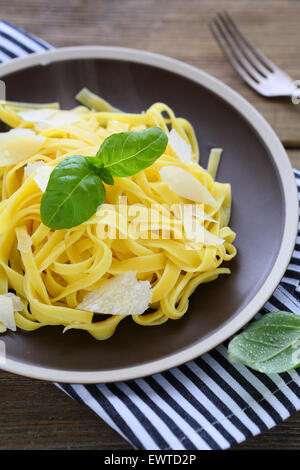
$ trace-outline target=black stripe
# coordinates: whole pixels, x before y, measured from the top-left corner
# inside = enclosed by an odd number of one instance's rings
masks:
[[[300,258],[292,258],[290,262],[290,264],[293,264],[297,266],[300,266]]]
[[[210,412],[203,406],[201,404],[175,376],[170,372],[168,371],[164,373],[164,377],[193,407],[197,409],[202,416],[214,427],[218,430],[221,435],[232,445],[238,442]],[[188,376],[189,371],[186,372],[185,367],[183,366],[179,368],[184,375]],[[201,429],[196,432],[202,436],[203,438],[202,433],[204,429],[202,425],[202,429]],[[203,389],[200,386],[199,389]]]
[[[195,431],[199,431],[199,423],[187,413],[175,399],[165,391],[157,381],[152,377],[148,377],[144,379],[147,384],[176,411]],[[222,448],[218,444],[204,429],[201,436],[209,446],[213,449],[218,450]],[[195,449],[195,445],[191,443],[187,445],[184,444],[187,450],[191,450]],[[186,440],[190,440],[187,437]]]
[[[0,51],[4,53],[9,57],[12,59],[16,58],[17,56],[16,54],[10,51],[3,46],[0,46]]]
[[[61,384],[60,382],[60,386],[65,390],[65,392],[69,394],[72,398],[73,399],[81,403],[86,405],[86,404],[82,398],[80,396],[70,384]]]
[[[289,383],[289,386],[290,388],[299,399],[300,399],[300,388],[297,383],[296,383],[293,381]]]
[[[289,267],[286,271],[284,277],[288,280],[294,280],[299,282],[300,278],[300,273],[296,270],[295,270],[291,267]],[[286,283],[288,281],[283,280],[282,283]]]
[[[271,380],[267,375],[254,370],[252,370],[252,372],[270,391],[281,403],[289,412],[290,414],[293,412],[297,411],[295,407],[291,401],[284,394],[278,387],[278,385]]]
[[[263,403],[263,407],[267,413],[271,416],[275,423],[279,423],[282,419],[279,413],[271,406],[258,389],[257,389],[227,360],[223,357],[221,353],[216,349],[211,352],[212,357],[228,372],[232,377],[236,379],[239,383],[252,397],[256,402]]]
[[[31,49],[27,46],[22,43],[18,40],[8,34],[0,30],[0,36],[6,39],[16,45],[22,49],[26,52],[30,54],[30,53],[34,52],[33,49]]]
[[[8,26],[13,30],[17,30],[20,33],[42,47],[46,50],[50,49],[49,48],[49,47],[45,45],[45,43],[40,40],[36,37],[31,35],[21,28],[15,26],[8,22],[4,20],[1,21],[6,24]]]
[[[236,416],[232,414],[232,410],[230,410],[224,402],[206,385],[204,381],[199,378],[192,370],[185,365],[179,367],[179,370],[193,382],[204,394],[225,416],[245,437],[251,436],[252,435],[250,431]],[[213,420],[210,420],[211,424],[215,425],[221,434],[223,431],[216,426],[220,423],[215,421],[217,420],[213,415]],[[198,409],[199,404],[199,400],[193,399],[193,405]],[[230,435],[232,442],[237,441]],[[229,440],[229,437],[224,435],[225,438]],[[216,384],[218,382],[215,380]]]
[[[295,269],[294,266],[295,264],[295,266],[299,266],[300,258],[300,257],[299,257],[293,256],[295,257],[292,257],[288,266],[288,269]]]
[[[128,387],[132,389],[134,393],[150,407],[159,417],[166,425],[171,431],[178,439],[180,441],[186,440],[186,436],[183,432],[178,426],[175,421],[174,421],[151,399],[139,385],[136,381],[131,381],[126,383]]]
[[[273,306],[274,306],[274,309],[280,311],[286,311],[286,305],[281,302],[281,301],[274,297],[274,294],[268,302]]]
[[[124,433],[133,446],[141,450],[145,449],[145,448],[138,438],[132,431],[123,418],[111,404],[109,401],[101,391],[96,385],[86,385],[85,387],[93,397],[106,412],[119,429]]]
[[[168,444],[158,431],[152,424],[149,420],[133,402],[116,384],[106,384],[106,386],[110,391],[122,401],[146,430],[161,450],[164,449],[169,448]]]
[[[203,359],[199,358],[195,361],[198,366],[206,372],[211,378],[213,380],[231,397],[251,421],[262,431],[269,429],[264,422],[260,417],[253,409],[253,408],[249,406],[249,403],[244,400],[231,386],[222,376],[217,374],[212,367],[208,364],[203,360]]]
[[[288,289],[285,289],[282,285],[278,287],[277,291],[279,294],[280,295],[286,296],[287,300],[287,302],[289,302],[294,305],[296,309],[299,309],[299,303],[295,298],[289,291]],[[275,298],[276,290],[274,294],[272,297],[272,300],[274,296]],[[282,305],[286,305],[285,304],[282,303]],[[286,306],[284,307],[287,308]],[[289,294],[291,295],[288,295]]]

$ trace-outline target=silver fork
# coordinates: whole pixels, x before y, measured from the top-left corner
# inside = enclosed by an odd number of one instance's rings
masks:
[[[239,29],[226,11],[215,14],[210,24],[210,28],[219,45],[233,67],[240,76],[253,88],[260,94],[267,97],[295,96],[296,92],[296,85],[292,78],[272,62],[255,47],[252,43]]]

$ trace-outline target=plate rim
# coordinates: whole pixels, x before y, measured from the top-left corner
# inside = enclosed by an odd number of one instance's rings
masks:
[[[256,294],[238,315],[208,337],[182,350],[159,359],[134,366],[96,371],[85,371],[57,369],[33,365],[6,358],[5,364],[1,364],[0,368],[5,371],[32,378],[54,382],[75,383],[106,383],[134,379],[151,375],[176,367],[206,353],[227,339],[234,334],[250,321],[271,296],[284,275],[294,249],[298,228],[298,195],[296,183],[291,164],[286,152],[277,135],[262,115],[243,97],[223,82],[207,73],[189,64],[170,57],[142,50],[110,46],[77,46],[61,48],[14,59],[0,65],[0,79],[11,73],[36,65],[47,65],[53,62],[68,60],[94,58],[130,61],[157,67],[176,73],[201,85],[218,95],[226,102],[233,107],[249,122],[270,152],[279,175],[283,191],[285,212],[285,220],[281,243],[277,258],[269,274]]]

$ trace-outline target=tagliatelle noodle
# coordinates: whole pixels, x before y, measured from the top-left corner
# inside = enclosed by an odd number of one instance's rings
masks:
[[[66,329],[80,329],[88,332],[97,339],[107,339],[113,335],[123,316],[94,314],[77,308],[86,294],[96,289],[107,279],[129,271],[136,271],[137,279],[150,281],[152,288],[151,311],[140,315],[132,315],[133,320],[143,326],[158,325],[167,321],[181,318],[187,311],[190,297],[199,284],[212,281],[222,274],[230,274],[230,269],[221,265],[235,256],[236,250],[233,243],[236,234],[228,227],[231,204],[231,190],[229,184],[221,184],[214,180],[220,156],[220,152],[212,152],[209,167],[211,174],[199,165],[183,163],[169,145],[161,157],[150,167],[131,177],[116,178],[113,186],[106,185],[106,203],[91,219],[72,229],[55,231],[43,225],[40,218],[40,201],[43,194],[32,177],[28,177],[24,169],[28,163],[42,162],[54,167],[65,158],[72,155],[95,155],[103,140],[113,133],[131,130],[140,130],[154,126],[160,127],[168,134],[172,127],[191,147],[193,163],[199,163],[198,147],[193,128],[187,120],[176,117],[171,109],[163,103],[156,103],[142,114],[131,114],[114,111],[96,111],[80,106],[70,111],[80,114],[80,120],[70,125],[37,130],[36,123],[23,120],[17,112],[31,109],[29,105],[0,102],[0,118],[11,127],[27,128],[46,138],[37,154],[15,165],[0,168],[2,199],[0,205],[0,294],[12,289],[23,299],[26,306],[23,312],[15,312],[16,327],[29,331],[48,325],[61,325]],[[213,206],[204,205],[205,213],[215,221],[206,220],[203,225],[211,233],[224,240],[219,246],[210,246],[192,242],[185,237],[181,220],[168,209],[173,205],[194,203],[177,195],[161,180],[159,171],[166,166],[177,166],[189,172],[206,187],[217,203]],[[120,234],[134,225],[134,217],[126,221],[122,214],[123,206],[118,204],[120,197],[127,197],[127,206],[134,210],[156,208],[153,213],[157,219],[156,225],[146,225],[137,237],[121,238]],[[169,228],[171,238],[162,238],[164,228],[163,217],[172,221]],[[115,231],[117,236],[114,240],[103,236],[105,227]],[[184,234],[180,239],[175,237],[179,232]]]

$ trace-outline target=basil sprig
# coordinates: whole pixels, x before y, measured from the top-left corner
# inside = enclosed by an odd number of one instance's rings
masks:
[[[277,373],[281,373],[295,368],[300,367],[300,316],[289,312],[278,311],[269,313],[254,321],[241,333],[234,337],[229,344],[228,351],[228,357],[231,362],[243,364],[255,370],[268,374]]]
[[[42,223],[52,229],[67,229],[81,224],[94,215],[98,207],[105,202],[106,193],[103,182],[109,185],[114,185],[114,177],[122,177],[131,176],[152,165],[165,151],[168,141],[167,135],[159,127],[153,127],[142,131],[133,131],[114,134],[105,139],[95,157],[86,157],[78,155],[68,157],[59,163],[51,173],[47,187],[41,201],[40,211]]]

